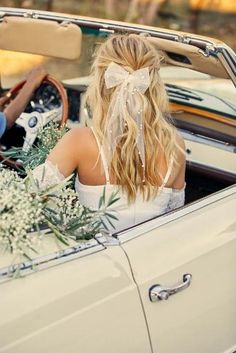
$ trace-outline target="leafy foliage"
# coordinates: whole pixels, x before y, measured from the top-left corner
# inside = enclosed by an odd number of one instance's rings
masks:
[[[27,152],[22,151],[22,147],[13,147],[7,151],[3,153],[5,159],[11,158],[12,159],[20,160],[22,164],[23,169],[21,171],[22,174],[25,174],[25,169],[33,169],[39,165],[45,162],[46,159],[51,150],[52,150],[60,138],[68,131],[68,127],[64,126],[60,128],[57,123],[52,121],[46,126],[39,131],[37,139],[37,144],[33,145]]]
[[[106,201],[105,188],[101,196],[97,210],[92,210],[80,204],[78,195],[73,189],[74,176],[73,175],[62,182],[51,186],[43,190],[40,189],[38,183],[32,176],[31,170],[45,162],[47,156],[51,150],[68,129],[67,127],[59,128],[55,122],[51,122],[39,132],[38,137],[37,145],[33,145],[28,152],[24,152],[21,148],[13,148],[5,152],[5,157],[18,159],[22,161],[23,167],[22,174],[27,175],[24,180],[14,171],[9,170],[0,165],[0,244],[7,251],[17,254],[23,255],[28,258],[31,258],[32,252],[37,252],[38,245],[45,235],[51,232],[58,241],[65,245],[83,240],[89,240],[99,233],[106,232],[113,227],[113,223],[117,220],[115,213],[112,209],[112,205],[118,200],[117,193],[113,193]]]
[[[0,166],[0,244],[7,251],[30,258],[32,252],[37,252],[37,245],[47,233],[41,230],[47,228],[55,237],[58,240],[65,245],[69,245],[71,240],[75,242],[90,239],[100,232],[107,231],[109,226],[113,227],[113,223],[117,218],[111,208],[112,204],[117,200],[117,195],[113,193],[107,202],[105,200],[105,190],[102,196],[99,205],[98,210],[92,210],[81,205],[78,198],[78,194],[69,187],[71,181],[70,178],[65,179],[62,183],[53,185],[45,190],[41,191],[29,172],[26,179],[21,179],[16,173]]]

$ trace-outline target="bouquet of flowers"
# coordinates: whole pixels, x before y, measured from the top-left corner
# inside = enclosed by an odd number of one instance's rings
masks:
[[[47,233],[46,228],[54,235],[56,239],[68,246],[71,241],[76,242],[84,239],[88,240],[97,234],[107,230],[108,226],[113,226],[113,222],[117,219],[111,209],[112,204],[118,200],[117,195],[113,194],[107,201],[105,197],[105,188],[100,200],[98,210],[92,210],[85,207],[80,204],[77,193],[73,189],[72,178],[67,178],[62,182],[46,189],[42,191],[38,187],[31,174],[30,170],[45,162],[47,156],[51,150],[68,129],[67,127],[59,128],[56,122],[51,122],[39,132],[37,145],[33,145],[28,152],[24,152],[21,148],[12,148],[3,154],[7,157],[13,158],[21,160],[23,168],[20,173],[27,176],[23,179],[14,171],[7,169],[0,165],[0,244],[5,250],[31,258],[32,252],[37,252],[37,248],[38,244]]]
[[[15,253],[27,253],[26,249],[33,249],[35,244],[39,239],[35,234],[31,234],[32,231],[38,229],[38,226],[45,220],[42,212],[43,208],[43,203],[38,194],[31,195],[27,189],[27,186],[17,174],[16,172],[1,168],[0,171],[0,242],[4,245],[5,249]]]
[[[43,191],[38,190],[36,183],[30,174],[24,179],[20,178],[16,172],[10,170],[0,166],[0,244],[5,250],[15,254],[19,254],[31,259],[32,252],[37,252],[37,247],[39,243],[48,232],[45,232],[45,228],[58,240],[64,244],[69,245],[71,241],[76,242],[85,239],[87,240],[92,238],[97,234],[107,230],[109,225],[113,226],[112,221],[117,219],[113,212],[109,208],[117,199],[116,194],[112,195],[106,203],[105,198],[105,190],[101,198],[98,210],[92,210],[80,205],[77,193],[69,187],[70,181],[68,178],[61,183],[53,186]]]

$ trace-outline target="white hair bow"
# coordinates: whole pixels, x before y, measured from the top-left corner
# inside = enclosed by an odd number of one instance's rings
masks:
[[[132,83],[134,87],[135,88],[141,93],[145,93],[145,92],[148,88],[150,84],[150,82],[149,69],[147,68],[140,69],[135,71],[131,74],[122,67],[119,65],[114,63],[110,63],[105,73],[105,80],[106,86],[108,89],[119,85],[123,83],[125,84]]]
[[[143,129],[142,111],[143,109],[143,95],[150,85],[149,69],[147,68],[140,69],[130,73],[117,64],[111,62],[105,72],[105,83],[107,88],[109,89],[117,86],[117,89],[113,96],[109,106],[104,135],[104,139],[102,143],[103,148],[106,154],[107,160],[109,165],[112,159],[114,151],[117,145],[127,123],[126,119],[127,115],[132,118],[136,125],[137,129],[136,145],[142,162],[143,174],[145,177],[145,151]]]

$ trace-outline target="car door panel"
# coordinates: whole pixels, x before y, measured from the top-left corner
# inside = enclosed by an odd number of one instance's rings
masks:
[[[227,351],[236,344],[236,280],[236,240],[235,193],[207,206],[165,224],[142,236],[127,242],[122,245],[129,258],[135,280],[139,288],[145,310],[154,352],[161,353],[171,352],[180,353],[218,353]],[[192,273],[192,281],[190,286],[182,291],[171,296],[166,300],[151,302],[149,296],[149,288],[156,284],[171,287],[181,284],[185,273]]]
[[[134,348],[136,352],[150,352],[150,344],[141,304],[135,283],[133,281],[127,259],[119,246],[113,246],[99,252],[41,271],[36,272],[24,278],[9,281],[1,284],[0,319],[0,353],[50,353],[55,352],[59,353],[90,352],[131,352]]]

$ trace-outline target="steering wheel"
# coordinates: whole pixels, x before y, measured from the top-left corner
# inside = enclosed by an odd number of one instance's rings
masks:
[[[50,85],[54,87],[58,93],[61,102],[61,106],[59,108],[55,108],[42,112],[36,110],[29,113],[23,112],[16,121],[15,123],[20,126],[24,128],[26,134],[22,148],[23,151],[27,152],[33,144],[37,136],[38,131],[52,120],[58,120],[61,127],[65,125],[68,117],[68,101],[66,92],[61,82],[54,78],[50,76],[46,76],[42,82],[40,86],[45,83]],[[1,100],[2,104],[5,105],[8,103],[17,95],[24,85],[26,81],[24,80],[14,86]],[[15,166],[19,166],[19,162],[9,159],[5,161],[8,165]],[[0,151],[0,159],[4,159],[3,158]]]

